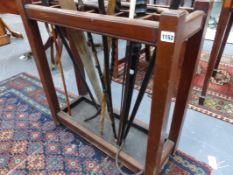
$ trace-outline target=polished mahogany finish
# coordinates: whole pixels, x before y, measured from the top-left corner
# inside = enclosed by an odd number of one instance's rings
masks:
[[[16,0],[1,0],[0,3],[0,13],[6,13],[19,14],[16,2]]]
[[[68,10],[56,9],[49,7],[43,7],[31,4],[30,0],[17,0],[20,11],[38,69],[52,115],[55,121],[61,123],[75,131],[95,145],[111,156],[116,155],[116,147],[107,143],[95,134],[80,125],[76,125],[65,116],[68,115],[60,110],[56,93],[41,39],[36,21],[41,21],[54,24],[65,27],[87,31],[107,36],[135,41],[145,44],[149,44],[157,47],[156,65],[154,75],[153,83],[154,83],[152,100],[151,115],[149,128],[147,152],[145,166],[145,175],[158,175],[161,167],[174,147],[177,142],[177,135],[179,135],[183,120],[186,107],[187,101],[191,87],[191,83],[197,63],[197,57],[199,53],[199,48],[202,42],[205,19],[205,12],[197,10],[189,14],[182,10],[169,10],[165,9],[160,15],[156,17],[160,21],[148,20],[153,18],[149,17],[145,19],[127,19],[123,17],[102,15],[88,12],[79,12]],[[174,82],[179,80],[181,79],[177,93],[176,110],[172,117],[178,119],[173,121],[169,139],[165,137],[165,130],[168,119],[171,100],[177,87]],[[120,159],[123,163],[134,171],[140,170],[143,166],[133,159],[122,152]],[[163,36],[164,32],[170,32],[168,36]],[[180,87],[182,82],[184,83],[183,88]],[[183,60],[179,57],[184,54]],[[206,0],[203,4],[207,4]]]

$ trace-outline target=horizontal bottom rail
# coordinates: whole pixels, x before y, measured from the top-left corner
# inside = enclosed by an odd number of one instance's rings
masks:
[[[74,117],[69,115],[65,112],[64,113],[65,109],[64,107],[63,111],[58,112],[58,119],[61,124],[70,129],[95,146],[108,155],[113,158],[115,158],[116,154],[117,154],[118,150],[117,146],[113,144],[108,141],[103,137],[92,131],[86,127],[84,126],[79,122],[74,120]],[[137,172],[144,168],[143,167],[142,162],[140,162],[133,157],[124,151],[122,151],[119,156],[119,159],[121,163],[129,169],[135,172]],[[161,164],[161,168],[166,161],[168,157],[172,151],[174,146],[173,142],[169,140],[166,140],[164,144],[163,155],[162,153]],[[81,101],[85,101],[87,99],[83,97],[79,97],[78,100],[74,101],[71,107],[74,108],[75,106],[80,107],[77,105],[80,105]],[[135,128],[143,134],[148,135],[139,129],[139,128]],[[143,142],[147,142],[147,138],[145,138]],[[144,146],[145,148],[146,150],[146,146]]]

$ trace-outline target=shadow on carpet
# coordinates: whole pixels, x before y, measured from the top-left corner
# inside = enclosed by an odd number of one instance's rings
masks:
[[[13,175],[46,175],[97,175],[120,175],[115,166],[115,161],[97,148],[83,139],[78,135],[62,126],[55,126],[52,120],[42,88],[39,80],[27,74],[19,74],[0,83],[0,175],[4,175],[8,174]],[[206,165],[193,159],[189,156],[179,151],[172,156],[171,155],[168,162],[164,167],[161,174],[166,175],[211,175],[211,169]],[[61,107],[65,105],[65,96],[59,89],[57,92]],[[70,97],[72,101],[74,97]],[[129,173],[128,169],[124,169]]]

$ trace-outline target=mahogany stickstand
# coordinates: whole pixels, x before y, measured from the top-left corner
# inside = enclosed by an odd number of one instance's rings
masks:
[[[169,10],[164,8],[164,12],[158,15],[151,12],[143,19],[129,19],[124,17],[103,15],[97,14],[93,12],[83,12],[58,9],[31,4],[31,0],[17,0],[19,9],[28,37],[39,73],[51,112],[51,114],[56,124],[62,124],[71,129],[109,155],[113,157],[117,154],[117,147],[110,143],[78,122],[74,122],[64,109],[60,109],[56,92],[44,49],[37,22],[40,21],[60,26],[94,33],[149,45],[157,47],[156,64],[153,81],[154,85],[153,90],[151,113],[148,134],[147,152],[145,158],[145,175],[158,175],[161,167],[165,162],[170,154],[175,151],[183,121],[190,90],[192,87],[192,81],[197,65],[199,57],[199,50],[202,43],[203,34],[205,27],[206,13],[211,5],[208,1],[196,1],[193,9],[189,9],[189,14],[182,10]],[[127,167],[133,171],[137,171],[143,168],[143,165],[125,152],[121,152],[120,157],[121,162]],[[173,96],[176,96],[175,110],[173,114],[172,124],[168,138],[164,135],[167,123],[171,104]],[[86,99],[85,94],[81,94],[75,102]],[[82,83],[77,83],[82,90]],[[75,106],[72,103],[71,107]]]

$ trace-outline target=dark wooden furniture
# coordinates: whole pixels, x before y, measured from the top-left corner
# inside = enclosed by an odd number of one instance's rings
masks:
[[[231,30],[233,21],[233,0],[224,0],[223,5],[221,11],[219,20],[213,45],[209,60],[209,61],[206,73],[202,90],[201,95],[199,100],[199,104],[203,105],[204,103],[208,87],[208,86],[211,76],[215,76],[216,75],[216,71],[218,68],[224,49],[227,42],[227,40]]]
[[[49,37],[48,38],[44,45],[44,49],[46,50],[50,48],[50,52],[52,65],[52,69],[54,69],[56,66],[57,65],[57,61],[59,58],[62,48],[61,44],[57,41],[59,41],[59,38],[56,38],[56,31],[51,27],[49,27],[49,24],[45,24],[48,32]],[[2,19],[0,17],[0,29],[1,27],[0,34],[0,46],[4,44],[9,44],[10,42],[10,35],[9,35],[5,32],[4,34],[4,30],[8,30],[12,36],[19,38],[23,38],[22,34],[18,32],[14,31],[2,21],[1,22]],[[7,13],[19,15],[19,13],[17,5],[16,0],[1,0],[0,3],[0,14],[3,13],[1,14]],[[33,3],[36,4],[40,4],[42,3],[38,0],[33,0]],[[31,53],[29,52],[30,53],[26,53],[23,55],[29,58],[31,57]],[[55,51],[54,53],[54,49],[55,47]]]
[[[1,0],[0,3],[0,13],[6,13],[17,14],[19,13],[18,10],[16,2],[16,0]]]
[[[19,12],[18,7],[16,1],[17,0],[1,0],[0,3],[0,15],[2,12],[2,14],[4,13],[17,14],[18,16]],[[33,2],[39,4],[41,3],[40,0],[32,0]]]
[[[1,17],[0,19],[0,46],[5,45],[10,43],[10,35],[8,35],[3,21]]]
[[[5,23],[1,17],[0,18],[0,46],[4,45],[9,44],[11,40],[10,41],[11,36],[15,37],[16,38],[23,38],[22,34],[18,32],[17,32],[12,29]]]
[[[24,37],[20,33],[13,30],[4,22],[2,18],[0,18],[0,46],[11,43],[10,42],[10,39],[11,35],[17,38],[21,38]],[[1,0],[0,3],[0,14],[7,13],[18,14],[17,5],[15,0]]]
[[[196,10],[188,14],[182,10],[172,11],[167,10],[159,15],[150,14],[150,20],[134,19],[129,19],[124,17],[101,15],[93,13],[56,9],[31,4],[30,0],[17,0],[19,8],[32,50],[51,112],[54,121],[58,124],[60,123],[78,133],[84,138],[111,156],[116,154],[117,148],[78,123],[73,122],[65,112],[60,109],[55,89],[44,50],[42,40],[40,36],[37,21],[40,21],[61,26],[95,33],[150,45],[157,46],[157,56],[152,101],[151,116],[149,128],[147,153],[145,167],[145,175],[159,174],[161,166],[175,147],[177,143],[184,116],[187,101],[192,80],[197,64],[200,45],[202,44],[202,37],[205,24],[205,13],[197,9],[208,9],[209,5],[207,1],[204,2],[196,1]],[[171,100],[173,93],[176,88],[177,74],[180,80],[175,108],[169,137],[165,138],[165,132]],[[129,168],[134,171],[140,170],[143,166],[123,151],[120,155],[120,160]],[[162,35],[164,31],[168,31],[174,38],[167,39]],[[80,95],[79,99],[84,97]]]

